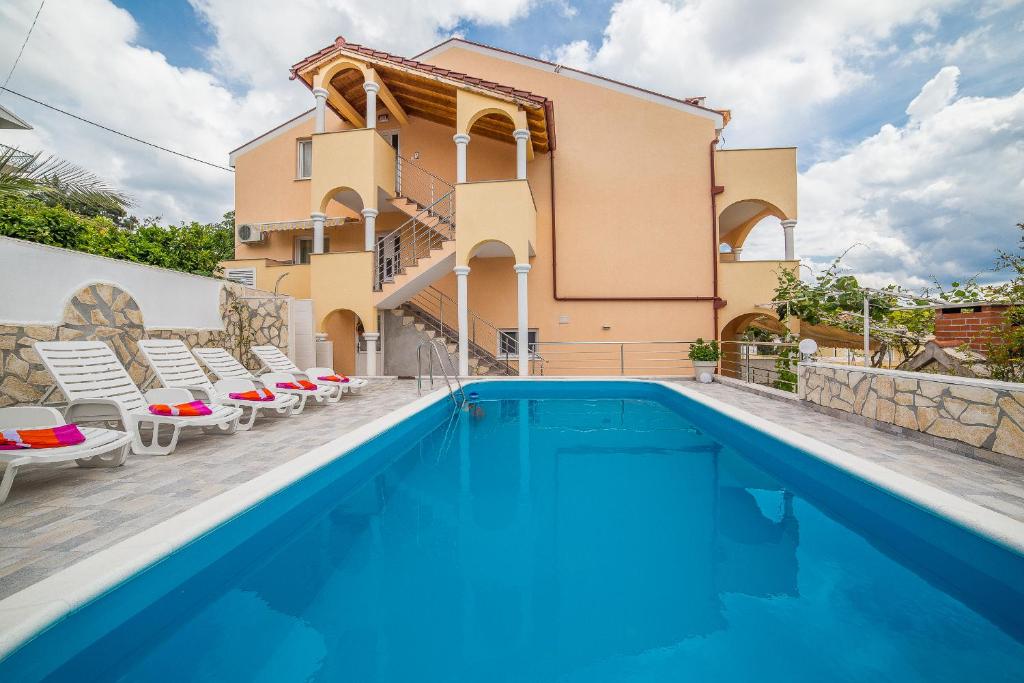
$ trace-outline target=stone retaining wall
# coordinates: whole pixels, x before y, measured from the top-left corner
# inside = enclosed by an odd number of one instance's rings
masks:
[[[288,352],[288,299],[276,297],[232,283],[225,283],[221,291],[220,309],[224,327],[216,330],[162,329],[146,329],[138,303],[127,293],[112,284],[94,283],[83,288],[67,300],[61,325],[15,324],[0,324],[0,407],[38,403],[54,383],[32,346],[35,341],[61,341],[101,340],[109,344],[139,387],[146,387],[152,379],[152,373],[137,347],[137,341],[144,338],[181,339],[189,346],[224,346],[253,370],[259,366],[247,351],[250,345],[273,344]],[[60,404],[66,400],[59,390],[54,390],[45,400],[45,404]]]
[[[814,404],[934,436],[953,440],[1001,454],[1024,458],[1024,385],[978,379],[869,368],[855,368],[817,363],[801,363],[798,368],[798,398]]]

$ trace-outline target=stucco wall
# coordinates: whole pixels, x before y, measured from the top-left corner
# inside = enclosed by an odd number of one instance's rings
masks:
[[[99,282],[111,283],[132,296],[150,327],[165,328],[222,329],[222,322],[219,307],[220,280],[72,251],[4,237],[0,237],[0,323],[56,325],[61,322],[69,298],[88,284]]]
[[[1001,454],[1024,458],[1024,386],[1004,382],[869,368],[856,369],[820,363],[803,363],[798,368],[798,394],[801,399],[819,405],[938,437],[955,440],[977,448],[988,449]]]

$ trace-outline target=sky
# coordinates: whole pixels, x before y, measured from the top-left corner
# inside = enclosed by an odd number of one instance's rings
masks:
[[[1015,249],[1024,215],[1024,0],[773,0],[393,0],[46,0],[9,88],[139,137],[224,166],[232,149],[312,106],[308,90],[288,78],[288,66],[329,44],[337,36],[410,57],[454,35],[570,65],[675,96],[706,96],[708,105],[733,111],[733,119],[724,132],[723,148],[798,146],[799,214],[795,247],[809,274],[849,249],[842,263],[870,287],[896,282],[915,290],[980,274],[983,282],[1001,278],[990,270],[997,249]],[[134,213],[169,220],[215,221],[234,204],[232,173],[173,157],[49,111],[9,93],[0,93],[0,102],[34,125],[33,131],[0,131],[0,143],[53,153],[89,169],[132,196]],[[0,79],[11,68],[40,0],[0,1]],[[744,248],[743,259],[781,258],[783,242],[778,222],[768,218],[753,231]]]

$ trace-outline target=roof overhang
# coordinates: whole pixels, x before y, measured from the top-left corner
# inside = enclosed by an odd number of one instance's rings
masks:
[[[413,57],[417,60],[429,60],[453,48],[459,48],[540,70],[556,74],[656,103],[709,119],[715,122],[716,129],[723,129],[728,123],[731,117],[729,110],[715,110],[702,105],[703,98],[677,98],[570,67],[460,38],[451,38]]]
[[[14,129],[29,130],[33,127],[8,109],[0,104],[0,129]]]
[[[290,75],[312,90],[318,73],[340,59],[360,64],[371,69],[399,106],[410,114],[438,123],[455,126],[456,121],[456,93],[461,90],[511,103],[525,114],[535,154],[555,148],[552,102],[545,97],[520,89],[347,42],[339,37],[333,44],[293,65]],[[344,100],[343,104],[358,112],[365,109],[365,93],[362,88],[364,74],[348,68],[330,77],[330,84]],[[483,117],[474,128],[474,133],[512,143],[512,128],[499,117]],[[328,102],[341,117],[348,118],[328,98]]]

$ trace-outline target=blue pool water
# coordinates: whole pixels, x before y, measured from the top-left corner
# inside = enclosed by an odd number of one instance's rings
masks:
[[[1018,681],[1024,678],[1023,558],[662,387],[635,383],[504,383],[477,384],[479,412],[451,417],[450,403],[437,404],[179,551],[55,625],[0,664],[0,680],[243,681]]]

